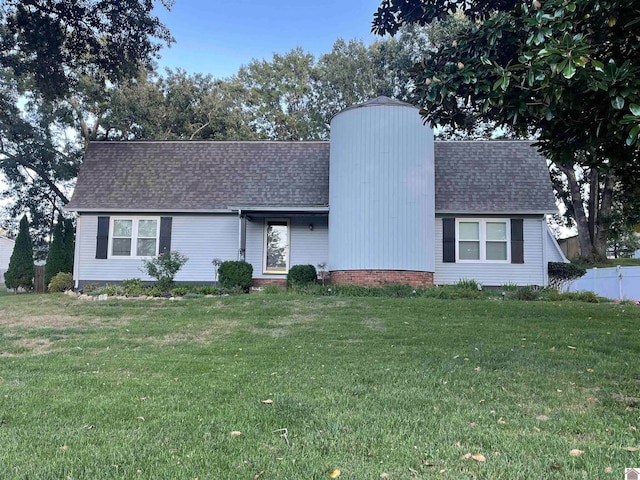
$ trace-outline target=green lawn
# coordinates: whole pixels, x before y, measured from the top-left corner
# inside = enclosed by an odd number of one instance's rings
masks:
[[[88,302],[57,294],[0,297],[0,479],[324,479],[335,469],[341,469],[340,479],[503,479],[524,478],[581,479],[622,478],[626,467],[640,467],[640,418],[640,307],[630,305],[482,300],[305,297],[294,295],[256,295],[175,301],[151,300]],[[486,462],[463,458],[467,454],[482,454]],[[572,457],[574,448],[584,453]]]

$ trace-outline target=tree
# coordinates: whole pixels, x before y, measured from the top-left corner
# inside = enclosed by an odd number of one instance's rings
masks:
[[[8,216],[15,217],[29,210],[35,235],[35,247],[39,257],[46,254],[46,239],[52,232],[56,214],[67,202],[81,157],[82,145],[76,137],[69,138],[68,134],[72,116],[64,101],[71,103],[79,95],[95,104],[105,101],[103,91],[108,88],[116,88],[142,68],[150,68],[163,45],[173,42],[169,32],[152,13],[154,2],[129,0],[6,0],[0,8],[0,43],[2,50],[0,57],[0,171],[7,186],[1,197],[13,201],[6,208]],[[160,0],[167,9],[171,6],[171,0]],[[87,89],[88,84],[94,85],[92,90]]]
[[[395,34],[404,24],[426,25],[449,18],[451,12],[461,9],[470,22],[450,43],[444,43],[424,57],[415,76],[416,92],[423,107],[421,113],[429,123],[467,129],[483,121],[491,121],[520,135],[538,134],[538,147],[556,166],[566,178],[573,193],[578,193],[579,181],[575,177],[576,167],[590,168],[590,191],[599,192],[600,217],[576,218],[583,254],[586,258],[605,258],[607,219],[615,185],[629,169],[637,169],[640,158],[637,147],[640,128],[640,45],[636,40],[640,32],[640,23],[634,20],[640,11],[638,5],[620,0],[549,0],[542,3],[536,0],[531,4],[500,0],[463,2],[459,0],[420,0],[413,2],[384,0],[374,17],[373,31]],[[582,197],[573,194],[573,203]]]
[[[310,102],[312,89],[312,82],[315,72],[315,58],[298,47],[284,55],[274,54],[272,62],[254,60],[246,66],[241,67],[237,75],[238,80],[246,87],[249,93],[246,105],[254,119],[252,125],[258,133],[270,139],[287,140],[300,140],[317,138],[317,134],[312,127]]]
[[[77,83],[79,75],[90,75],[103,81],[117,82],[135,75],[141,65],[149,68],[162,46],[173,41],[169,32],[156,16],[152,15],[154,4],[150,1],[124,0],[7,0],[0,12],[0,38],[3,54],[0,58],[0,70],[10,69],[18,76],[31,78],[33,82],[31,87],[49,99],[65,97]],[[161,0],[162,5],[169,10],[172,4],[171,0]]]
[[[22,288],[28,291],[33,290],[33,281],[35,273],[32,244],[29,232],[29,223],[25,214],[20,221],[20,226],[18,235],[15,241],[14,249],[11,255],[8,268],[4,275],[6,287],[16,290]]]
[[[72,273],[73,269],[73,265],[74,229],[72,220],[66,219],[59,215],[54,231],[52,241],[49,247],[46,263],[45,274],[45,285],[49,285],[53,277],[58,273]]]
[[[64,247],[64,223],[60,217],[59,218],[54,229],[53,238],[48,251],[45,270],[45,285],[49,285],[52,278],[59,272],[65,272],[66,257]]]

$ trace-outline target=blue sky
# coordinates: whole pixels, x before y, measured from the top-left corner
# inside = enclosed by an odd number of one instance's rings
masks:
[[[241,65],[246,65],[253,59],[270,59],[274,53],[285,53],[298,46],[317,56],[330,51],[336,39],[360,39],[369,44],[376,37],[370,33],[371,20],[381,0],[237,0],[217,1],[195,0],[176,0],[171,12],[159,7],[158,15],[177,41],[171,47],[162,49],[159,65],[161,72],[165,67],[183,69],[190,73],[205,73],[221,79],[233,75]]]

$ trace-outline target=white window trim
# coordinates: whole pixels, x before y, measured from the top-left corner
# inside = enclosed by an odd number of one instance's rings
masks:
[[[455,254],[457,263],[486,263],[511,264],[511,232],[510,219],[506,218],[456,218],[455,231]],[[486,224],[494,222],[506,223],[506,260],[486,260]],[[461,259],[459,255],[460,234],[459,229],[459,224],[461,223],[471,222],[475,222],[479,223],[480,260],[466,259]]]
[[[107,259],[143,259],[152,258],[158,255],[159,244],[160,240],[160,217],[134,216],[119,216],[110,218]],[[138,225],[140,220],[156,220],[157,229],[156,232],[156,248],[153,256],[140,256],[132,254],[137,251]],[[114,233],[114,222],[118,220],[132,220],[131,255],[113,255],[112,252]],[[143,237],[147,239],[151,237]]]
[[[282,275],[287,274],[290,267],[290,255],[291,233],[290,219],[286,218],[265,218],[263,230],[263,274],[268,275]],[[286,223],[287,229],[286,263],[286,270],[267,270],[267,233],[269,222],[282,222]]]

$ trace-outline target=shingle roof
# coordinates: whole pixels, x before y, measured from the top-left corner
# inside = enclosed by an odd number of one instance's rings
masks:
[[[436,190],[435,206],[436,212],[461,213],[553,213],[557,211],[546,162],[527,141],[457,141],[457,142],[435,142],[435,168]]]
[[[231,207],[268,207],[310,208],[327,206],[329,189],[329,142],[150,142],[92,142],[86,153],[72,200],[68,206],[70,210],[203,211],[227,210]],[[436,213],[554,213],[556,209],[545,161],[527,142],[514,141],[435,142]]]
[[[324,142],[142,142],[93,142],[88,147],[69,209],[112,210],[128,209],[145,210],[221,210],[240,205],[260,205],[298,207],[326,206],[328,202],[328,144]]]

